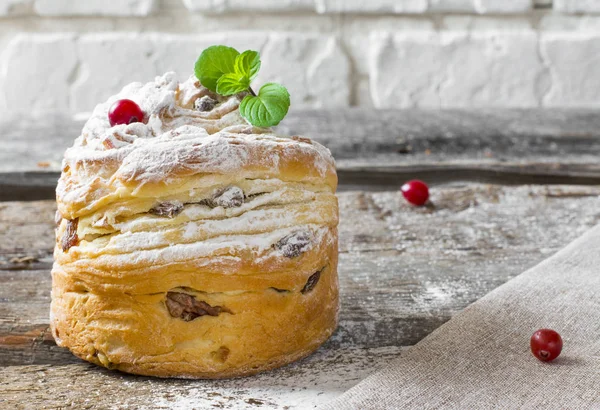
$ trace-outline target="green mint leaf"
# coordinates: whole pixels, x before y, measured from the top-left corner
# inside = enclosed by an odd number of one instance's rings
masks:
[[[261,62],[259,53],[251,50],[247,50],[238,55],[235,60],[235,72],[239,74],[243,74],[247,76],[251,82],[255,78],[259,71],[261,66]]]
[[[286,88],[279,84],[273,83],[266,83],[260,90],[257,96],[248,95],[242,101],[239,108],[241,115],[251,124],[260,127],[268,127],[277,125],[284,118],[288,111],[290,104],[290,96]]]
[[[225,74],[220,77],[217,82],[216,91],[219,94],[225,96],[236,94],[242,91],[248,90],[250,85],[250,81],[248,77],[244,74],[232,73],[228,73],[230,74]]]
[[[194,71],[196,76],[202,85],[214,92],[217,92],[217,83],[223,74],[235,73],[235,62],[239,52],[233,48],[224,46],[212,46],[204,50],[196,62]]]

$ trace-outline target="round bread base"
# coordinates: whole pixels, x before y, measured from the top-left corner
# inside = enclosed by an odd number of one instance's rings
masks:
[[[177,367],[175,363],[165,366],[165,364],[157,365],[144,366],[128,363],[124,363],[116,364],[111,367],[106,367],[96,358],[89,360],[73,352],[75,356],[110,370],[116,370],[120,372],[142,376],[149,376],[161,378],[194,379],[219,379],[240,378],[254,375],[279,368],[303,359],[309,356],[315,352],[330,338],[337,328],[338,320],[336,319],[335,324],[330,331],[324,334],[324,338],[315,342],[312,346],[296,353],[287,355],[283,357],[258,365],[241,368],[225,370],[218,373],[211,373],[203,372],[193,373],[167,369],[164,367]]]

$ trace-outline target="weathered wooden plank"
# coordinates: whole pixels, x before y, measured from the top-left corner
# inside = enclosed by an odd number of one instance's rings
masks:
[[[106,409],[200,409],[209,408],[232,409],[266,409],[315,408],[337,396],[400,354],[401,349],[396,346],[374,349],[349,349],[333,350],[321,349],[308,358],[280,369],[259,375],[242,379],[215,381],[168,380],[139,377],[108,371],[85,363],[67,364],[58,366],[46,365],[18,366],[0,368],[0,408],[48,409],[63,408],[85,409],[89,408]]]
[[[55,189],[60,173],[57,171],[34,171],[32,172],[12,172],[0,173],[0,201],[10,201],[31,200],[50,199],[55,197]]]
[[[417,176],[434,182],[461,181],[491,182],[599,184],[600,170],[597,159],[600,154],[600,118],[594,110],[570,110],[560,109],[538,110],[422,110],[380,111],[362,108],[335,110],[309,110],[292,112],[278,129],[282,134],[307,134],[328,146],[338,161],[341,187],[366,186],[375,189],[388,189],[399,180]],[[0,153],[0,200],[47,199],[52,197],[63,153],[80,131],[83,121],[57,116],[50,116],[36,120],[15,118],[0,120],[0,134],[3,141],[3,149]]]
[[[504,162],[486,159],[470,161],[456,161],[442,160],[438,162],[429,162],[425,159],[418,163],[407,162],[403,164],[386,163],[387,158],[379,158],[379,165],[372,165],[378,163],[378,158],[372,158],[367,161],[361,160],[346,160],[338,161],[338,174],[340,182],[339,192],[354,190],[371,191],[384,191],[398,189],[401,184],[410,179],[422,179],[432,186],[443,184],[472,182],[493,184],[512,185],[539,184],[549,185],[560,184],[583,185],[600,185],[600,168],[597,163],[597,158],[593,162],[567,163],[565,158],[544,162],[536,162],[532,159],[526,162]]]
[[[398,192],[372,193],[352,192],[340,194],[340,279],[343,305],[340,328],[328,345],[331,349],[356,347],[365,348],[413,344],[472,302],[515,275],[544,258],[596,223],[600,217],[596,204],[600,187],[503,187],[483,185],[437,188],[432,191],[432,207],[414,208],[407,205]],[[0,204],[0,231],[13,236],[13,250],[2,249],[0,279],[3,290],[0,301],[0,335],[18,341],[7,346],[0,343],[0,363],[9,364],[35,363],[59,363],[71,356],[48,349],[48,341],[39,336],[47,322],[50,281],[48,273],[51,261],[53,202],[15,203]],[[21,226],[19,236],[9,232],[11,219]],[[20,259],[32,256],[38,261]]]
[[[76,407],[199,408],[214,406],[221,408],[275,408],[316,406],[336,396],[399,354],[403,346],[415,343],[468,304],[555,251],[599,220],[600,214],[596,205],[600,187],[503,187],[484,185],[436,188],[432,193],[432,205],[425,208],[410,208],[397,192],[374,193],[352,192],[340,194],[340,283],[342,294],[341,328],[328,343],[314,355],[296,364],[252,378],[230,381],[201,381],[159,380],[113,373],[82,363],[54,345],[46,330],[50,280],[48,272],[52,242],[52,215],[54,207],[51,201],[0,204],[0,226],[3,269],[0,275],[0,365],[0,407],[54,408],[72,406]],[[39,262],[27,261],[28,251],[42,255]],[[8,230],[10,223],[20,227],[19,236]]]
[[[0,267],[0,403],[0,407],[53,408],[72,406],[76,407],[197,408],[212,406],[223,408],[275,408],[316,406],[336,396],[399,354],[403,346],[415,343],[470,303],[561,247],[600,220],[597,203],[600,187],[569,186],[561,187],[468,185],[470,186],[437,188],[432,191],[432,204],[424,208],[414,208],[407,205],[398,192],[371,193],[351,192],[340,194],[340,283],[342,298],[341,325],[333,338],[314,355],[296,364],[255,377],[232,381],[197,381],[159,380],[113,373],[83,363],[55,345],[47,331],[47,325],[54,204],[50,201],[0,203]]]
[[[9,262],[11,258],[30,256],[35,259],[18,261],[12,268],[18,268],[22,265],[30,266],[42,259],[52,255],[53,239],[55,226],[54,221],[56,206],[52,200],[42,202],[10,202],[0,203],[0,268],[7,268],[2,265]]]
[[[399,158],[417,155],[472,159],[477,156],[484,158],[491,155],[497,158],[505,157],[512,159],[538,157],[591,156],[600,154],[600,118],[596,110],[566,109],[444,110],[377,110],[365,108],[331,110],[293,110],[278,128],[279,132],[290,135],[299,134],[308,135],[327,145],[337,159],[369,158],[379,154],[396,154]],[[72,144],[73,139],[79,135],[84,120],[56,115],[49,115],[42,118],[6,118],[0,121],[0,133],[4,145],[0,155],[0,172],[29,171],[43,169],[58,170],[64,149]]]
[[[299,111],[287,116],[278,129],[285,134],[307,134],[327,145],[338,159],[366,158],[378,154],[394,153],[400,156],[424,155],[438,155],[450,158],[472,159],[475,153],[482,157],[490,156],[505,157],[510,159],[536,157],[556,157],[562,154],[577,155],[588,155],[600,151],[599,129],[600,119],[595,110],[531,109],[430,110],[424,109],[396,110],[378,110],[363,108]]]
[[[465,182],[472,182],[508,185],[543,184],[600,185],[600,163],[596,158],[579,158],[577,162],[569,163],[564,161],[575,160],[571,157],[548,159],[544,162],[536,162],[533,158],[528,161],[513,162],[484,159],[457,161],[440,159],[436,162],[431,162],[431,158],[424,158],[418,163],[414,158],[400,163],[388,162],[394,158],[381,156],[366,159],[342,160],[337,162],[340,192],[359,190],[375,192],[398,189],[404,181],[415,178],[425,180],[431,185]],[[0,201],[51,199],[55,197],[55,188],[59,173],[51,171],[42,172],[18,172],[0,173]]]

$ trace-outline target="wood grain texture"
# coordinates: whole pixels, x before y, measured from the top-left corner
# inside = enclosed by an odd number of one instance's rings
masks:
[[[536,109],[520,110],[422,110],[380,111],[362,108],[333,110],[301,110],[292,112],[278,128],[278,132],[289,135],[307,135],[329,147],[337,160],[342,191],[362,186],[372,190],[383,190],[397,187],[398,181],[413,177],[424,178],[431,182],[466,181],[521,184],[542,183],[600,184],[600,165],[597,160],[600,153],[600,117],[595,110]],[[80,133],[84,121],[56,116],[48,116],[40,119],[16,118],[0,120],[0,135],[3,145],[0,155],[0,200],[52,199],[64,151]]]
[[[332,110],[293,110],[276,130],[285,135],[306,135],[328,146],[338,160],[371,158],[375,155],[395,155],[399,158],[419,156],[443,156],[449,159],[454,158],[476,159],[472,155],[477,152],[482,160],[492,155],[498,158],[514,159],[536,157],[550,157],[561,158],[566,154],[584,157],[598,155],[600,151],[600,117],[596,110],[566,109],[447,110],[377,110],[365,108],[351,108]],[[0,154],[0,172],[45,170],[59,170],[63,152],[81,132],[84,120],[54,115],[41,118],[10,118],[0,119],[0,134],[4,147]]]
[[[48,330],[53,236],[54,201],[0,203],[0,408],[205,408],[287,408],[316,406],[338,395],[440,326],[470,303],[545,258],[598,222],[600,215],[597,209],[600,179],[600,118],[594,110],[373,111],[366,108],[325,111],[293,111],[278,129],[280,133],[308,135],[328,146],[338,161],[340,184],[340,250],[341,324],[336,334],[315,354],[295,364],[251,378],[228,381],[157,380],[111,372],[86,364],[55,344]],[[83,121],[53,116],[35,119],[0,119],[0,201],[52,199],[63,152],[80,132]],[[405,179],[420,177],[434,185],[430,207],[411,208],[396,190]],[[523,184],[572,184],[568,186],[532,186]]]
[[[196,380],[154,379],[111,372],[99,367],[81,362],[72,364],[16,366],[0,369],[0,408],[53,409],[73,408],[78,409],[178,409],[182,410],[214,408],[223,409],[268,409],[317,408],[320,404],[331,400],[400,354],[401,349],[394,347],[376,349],[362,349],[320,350],[308,358],[278,370],[248,378],[220,381]]]
[[[274,408],[317,405],[334,397],[399,354],[403,347],[414,344],[478,298],[550,255],[600,220],[600,212],[597,205],[600,186],[504,186],[470,184],[433,188],[431,206],[420,208],[409,207],[398,192],[348,192],[340,194],[340,281],[342,304],[340,327],[330,341],[314,355],[296,364],[252,378],[219,382],[158,380],[113,373],[83,363],[55,345],[47,332],[54,203],[50,201],[30,202],[8,202],[0,204],[0,380],[0,407],[16,407],[25,402],[33,408],[76,406],[159,408],[185,408],[209,406],[228,408]]]

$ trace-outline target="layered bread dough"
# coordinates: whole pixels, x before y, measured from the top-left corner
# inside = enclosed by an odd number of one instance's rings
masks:
[[[270,130],[249,126],[237,112],[242,95],[223,97],[213,94],[192,78],[181,84],[171,72],[147,84],[135,83],[96,108],[73,147],[66,151],[57,192],[58,211],[50,325],[57,343],[85,360],[110,368],[138,374],[171,377],[220,378],[247,375],[286,364],[309,354],[330,337],[336,327],[338,310],[337,249],[338,204],[335,194],[337,183],[334,160],[327,149],[305,137],[279,137]],[[144,122],[111,127],[106,113],[113,102],[125,98],[134,100],[145,112]]]

